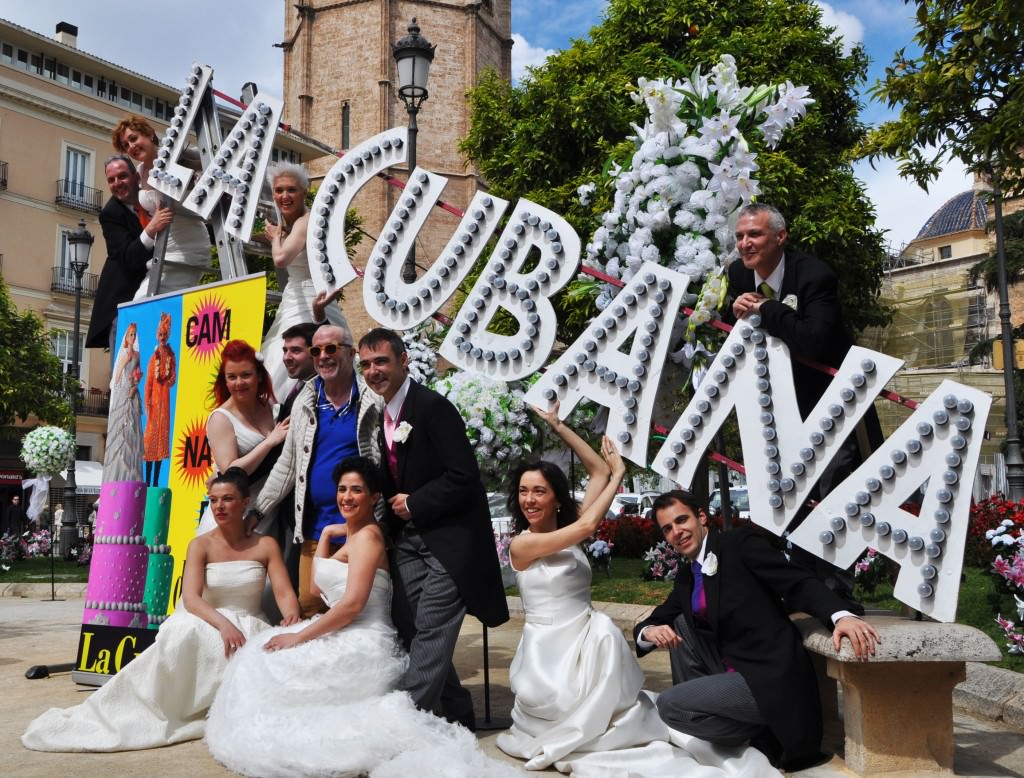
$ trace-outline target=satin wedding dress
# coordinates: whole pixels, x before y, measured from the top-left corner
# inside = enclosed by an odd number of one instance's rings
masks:
[[[593,610],[590,597],[591,569],[584,552],[576,545],[536,561],[515,575],[526,614],[521,641],[509,670],[510,684],[515,697],[512,728],[498,736],[496,744],[505,752],[526,761],[526,769],[539,770],[552,766],[577,778],[626,778],[741,776],[752,778],[779,775],[760,752],[751,748],[723,748],[670,729],[659,717],[655,704],[656,694],[642,690],[644,675],[620,629],[603,613]]]
[[[391,584],[388,572],[377,569],[368,602],[356,619],[344,628],[291,648],[268,653],[262,646],[275,634],[301,630],[307,623],[268,630],[257,640],[249,641],[230,664],[210,713],[206,736],[211,755],[232,770],[250,776],[370,776],[374,778],[443,776],[473,778],[521,775],[516,769],[489,759],[479,749],[470,731],[415,708],[408,693],[393,691],[409,659],[400,648],[390,617]],[[329,605],[341,600],[347,584],[348,564],[333,559],[315,558],[314,579]]]
[[[209,623],[179,607],[159,628],[156,641],[79,705],[67,709],[51,708],[33,721],[21,739],[26,748],[43,751],[82,751],[101,752],[149,749],[203,737],[207,713],[229,662],[220,633]],[[248,638],[269,627],[258,611],[267,571],[256,561],[230,561],[207,564],[204,599],[220,611]]]
[[[275,394],[279,401],[284,398],[292,382],[283,363],[283,332],[296,324],[314,322],[312,305],[316,292],[310,273],[306,252],[304,248],[286,268],[288,277],[274,321],[264,337],[261,350],[264,358],[264,365],[270,374]],[[337,304],[327,305],[326,314],[328,323],[348,328],[346,320]]]

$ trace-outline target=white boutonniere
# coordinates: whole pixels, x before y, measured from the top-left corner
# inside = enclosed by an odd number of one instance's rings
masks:
[[[796,294],[789,294],[782,299],[783,304],[793,309],[793,310],[797,310],[798,306],[798,300]]]
[[[702,575],[708,577],[713,576],[717,573],[718,567],[718,561],[717,557],[714,553],[709,551],[705,556],[705,558],[701,568]]]
[[[404,443],[407,441],[413,430],[412,425],[406,421],[402,421],[395,430],[393,434],[393,439],[395,443]]]

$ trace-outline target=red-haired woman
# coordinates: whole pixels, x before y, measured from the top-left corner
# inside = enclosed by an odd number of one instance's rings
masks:
[[[260,356],[250,344],[242,340],[232,340],[225,345],[221,357],[221,363],[211,393],[216,405],[207,422],[207,435],[216,471],[222,473],[231,467],[239,467],[252,475],[274,447],[284,440],[288,427],[288,420],[275,424],[272,407],[275,399],[269,375]],[[212,528],[212,517],[206,512],[198,531],[204,532]],[[253,483],[252,488],[254,496],[263,483]]]
[[[137,162],[140,179],[139,205],[152,216],[158,208],[168,204],[173,208],[174,217],[168,229],[163,271],[159,293],[168,293],[197,285],[202,275],[210,270],[212,262],[210,239],[206,226],[200,217],[179,204],[161,196],[158,191],[151,189],[148,179],[159,152],[159,139],[153,126],[142,117],[132,115],[121,120],[112,131],[112,144],[119,153],[126,154]],[[198,152],[189,146],[183,151],[179,162],[197,172],[202,169]],[[149,277],[148,273],[136,293],[134,300],[148,297]]]

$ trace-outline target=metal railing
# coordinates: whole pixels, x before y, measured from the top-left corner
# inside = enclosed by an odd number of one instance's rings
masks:
[[[76,411],[79,415],[102,416],[107,416],[109,412],[110,396],[110,392],[94,388],[90,388],[89,390],[80,392],[78,398]]]
[[[70,268],[54,267],[52,270],[51,291],[75,295],[75,274]],[[98,281],[98,275],[91,273],[84,273],[82,279],[82,298],[90,298],[95,297]]]
[[[101,190],[85,186],[74,179],[57,179],[56,186],[57,190],[55,202],[60,205],[88,212],[98,213],[102,207],[102,198],[103,194]]]

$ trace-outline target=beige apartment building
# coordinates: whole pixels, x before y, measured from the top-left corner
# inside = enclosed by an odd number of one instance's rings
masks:
[[[77,429],[78,459],[87,464],[79,467],[80,490],[94,490],[90,474],[103,459],[110,363],[108,352],[83,348],[98,277],[107,254],[97,217],[108,196],[102,165],[112,153],[110,130],[123,117],[132,113],[145,117],[162,133],[178,100],[179,90],[77,49],[77,27],[62,21],[53,38],[0,19],[0,271],[18,309],[36,311],[51,334],[54,351],[70,369],[74,323],[74,276],[69,267],[67,235],[82,221],[95,238],[88,269],[83,279],[80,367],[82,394]],[[25,474],[19,458],[20,442],[0,436],[0,498],[4,505]],[[273,156],[302,163],[324,152],[290,134],[278,133]],[[220,107],[221,125],[228,130],[237,118],[237,111]]]
[[[893,308],[892,324],[865,334],[859,343],[905,360],[907,365],[891,380],[889,388],[903,396],[920,401],[933,392],[943,380],[953,380],[986,391],[993,397],[976,485],[976,496],[1006,489],[1000,449],[1006,437],[1005,411],[1006,397],[1002,370],[994,369],[989,359],[973,365],[968,358],[974,346],[999,335],[998,296],[970,278],[970,270],[993,250],[994,236],[986,230],[992,214],[984,183],[976,182],[973,188],[948,199],[925,222],[914,239],[890,258],[883,280],[881,299]],[[885,434],[889,435],[910,415],[907,409],[889,402],[876,403]],[[1019,290],[1013,290],[1017,298],[1011,301],[1014,323],[1020,322]],[[1009,203],[1007,210],[1012,213],[1018,203]]]

